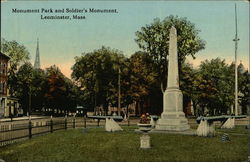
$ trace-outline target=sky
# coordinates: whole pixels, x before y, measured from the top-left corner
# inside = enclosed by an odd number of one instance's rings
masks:
[[[34,64],[37,37],[39,39],[39,43],[41,66],[43,69],[52,65],[57,65],[66,76],[70,78],[71,68],[75,62],[74,57],[79,56],[83,53],[91,52],[104,46],[110,47],[122,51],[124,55],[129,56],[135,52],[140,50],[135,41],[135,32],[140,30],[144,25],[153,23],[154,18],[160,18],[161,20],[170,15],[176,15],[179,17],[186,17],[190,22],[194,23],[196,28],[200,30],[199,36],[206,41],[206,48],[196,54],[196,59],[188,58],[188,62],[193,64],[195,68],[206,59],[210,60],[219,57],[226,60],[227,63],[231,63],[234,59],[235,55],[234,50],[235,48],[233,40],[235,36],[235,22],[234,5],[237,4],[238,24],[238,36],[240,40],[238,44],[238,64],[241,60],[246,69],[249,69],[249,2],[243,1],[10,1],[1,1],[1,37],[9,41],[14,40],[26,47],[30,53],[31,63]],[[47,20],[41,19],[41,15],[45,16],[62,15],[75,15],[71,13],[13,13],[12,9],[20,9],[51,9],[64,9],[68,8],[73,9],[87,9],[91,8],[100,9],[117,9],[118,13],[81,13],[76,15],[86,16],[86,19],[80,20]]]

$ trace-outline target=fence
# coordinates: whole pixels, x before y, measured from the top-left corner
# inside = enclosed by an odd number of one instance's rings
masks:
[[[53,133],[54,131],[71,128],[82,127],[86,127],[86,118],[82,119],[77,118],[73,117],[61,117],[53,118],[52,117],[48,118],[23,120],[19,120],[11,122],[10,121],[2,122],[0,124],[0,146],[4,146],[18,141],[26,139],[30,139],[34,136],[35,136],[48,133]]]

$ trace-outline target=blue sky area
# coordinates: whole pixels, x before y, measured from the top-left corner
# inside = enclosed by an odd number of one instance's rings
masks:
[[[30,53],[32,65],[34,62],[36,47],[36,41],[39,37],[41,64],[43,68],[56,64],[69,77],[71,72],[70,68],[74,63],[74,57],[79,56],[84,52],[90,52],[104,45],[121,51],[128,56],[139,50],[138,46],[135,41],[135,32],[139,30],[143,26],[152,23],[154,18],[159,17],[162,21],[166,16],[173,15],[177,15],[180,17],[185,17],[190,21],[195,24],[197,29],[201,30],[200,37],[206,41],[206,49],[197,53],[197,59],[193,60],[189,57],[188,61],[197,67],[202,60],[220,57],[226,59],[227,63],[231,63],[234,59],[234,42],[232,41],[235,35],[234,8],[235,3],[237,4],[238,16],[238,34],[240,39],[239,43],[238,60],[241,60],[247,69],[249,66],[249,3],[245,1],[153,1],[60,1],[1,1],[1,36],[7,40],[15,40],[27,47]],[[91,8],[104,9],[117,9],[118,13],[114,14],[108,13],[95,13],[77,14],[86,16],[86,20],[41,20],[41,14],[45,16],[62,15],[57,13],[12,13],[13,8],[22,9],[37,9],[46,8],[59,9],[66,8],[87,9]],[[64,15],[74,15],[68,14],[64,13]]]

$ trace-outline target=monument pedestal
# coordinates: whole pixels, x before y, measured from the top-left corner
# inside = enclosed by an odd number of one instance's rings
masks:
[[[184,113],[182,109],[183,105],[182,100],[183,100],[183,96],[181,91],[178,89],[172,88],[174,89],[168,88],[164,93],[164,100],[163,98],[164,104],[164,110],[162,114],[161,115],[161,119],[159,119],[157,124],[155,128],[157,130],[176,131],[184,131],[190,129],[190,126],[188,125],[188,121],[186,118]]]
[[[184,131],[190,129],[190,125],[189,127],[188,122],[186,118],[184,117],[179,118],[181,117],[178,117],[174,118],[163,118],[159,119],[159,120],[155,128],[157,130],[174,131]]]
[[[150,140],[150,136],[147,134],[142,134],[144,135],[140,137],[140,148],[144,149],[148,149],[151,148]]]

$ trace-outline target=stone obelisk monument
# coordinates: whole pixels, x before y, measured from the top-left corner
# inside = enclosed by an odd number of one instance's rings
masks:
[[[155,129],[158,130],[179,131],[183,131],[189,129],[190,127],[183,111],[183,95],[180,89],[179,88],[179,83],[178,64],[177,43],[177,35],[176,28],[172,26],[170,30],[169,51],[168,73],[167,88],[164,93],[163,98],[163,111],[161,115],[161,118],[159,119]]]

